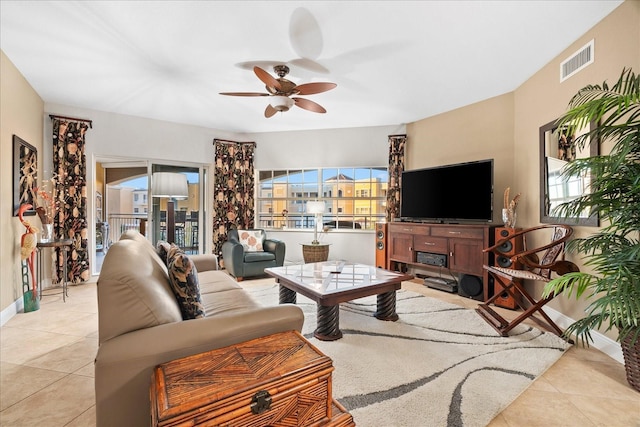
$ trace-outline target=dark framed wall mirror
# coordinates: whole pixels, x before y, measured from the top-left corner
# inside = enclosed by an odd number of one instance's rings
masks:
[[[554,216],[554,208],[561,204],[577,197],[588,191],[591,179],[591,175],[565,177],[562,173],[563,166],[575,159],[599,155],[599,141],[593,139],[581,150],[570,143],[577,137],[590,131],[595,124],[591,124],[589,128],[578,131],[575,135],[569,135],[559,130],[555,120],[542,126],[539,131],[540,147],[540,222],[545,223],[590,226],[599,226],[599,219],[597,215],[590,215],[588,211],[574,219],[570,219]]]

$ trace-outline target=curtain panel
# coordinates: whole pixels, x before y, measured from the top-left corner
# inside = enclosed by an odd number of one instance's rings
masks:
[[[255,199],[254,192],[255,183],[254,162],[254,156],[256,144],[252,142],[238,142],[215,139],[214,143],[215,151],[213,219],[213,253],[221,257],[222,244],[227,240],[227,232],[232,229],[245,229],[254,228]]]
[[[389,180],[387,195],[386,218],[387,222],[391,222],[396,218],[400,217],[401,178],[404,170],[405,148],[407,138],[406,135],[389,135],[389,164],[388,166]]]
[[[73,241],[70,251],[67,255],[67,281],[71,283],[80,283],[88,280],[90,276],[88,244],[87,197],[85,141],[85,134],[91,125],[91,121],[78,121],[51,115],[53,122],[53,173],[55,180],[57,203],[57,209],[54,219],[54,230],[57,237],[63,239],[69,239]],[[53,283],[60,283],[64,272],[62,248],[58,248],[55,252],[55,267],[52,272]]]

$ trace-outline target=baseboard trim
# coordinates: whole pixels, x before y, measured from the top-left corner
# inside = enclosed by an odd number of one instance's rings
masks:
[[[624,358],[620,344],[616,341],[598,332],[592,331],[591,335],[593,339],[593,343],[590,343],[590,345],[622,364],[624,364]],[[562,329],[566,328],[575,321],[575,320],[549,307],[545,306],[543,309],[548,316]],[[580,345],[580,343],[576,343],[576,345]]]
[[[20,297],[11,304],[4,309],[0,314],[0,326],[2,326],[12,318],[19,312],[23,311],[24,307],[24,302],[22,297]]]

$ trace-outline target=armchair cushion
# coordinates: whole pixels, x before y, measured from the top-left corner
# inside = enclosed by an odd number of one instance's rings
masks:
[[[205,317],[205,308],[201,299],[200,290],[197,271],[193,262],[178,246],[171,244],[167,257],[169,278],[171,287],[179,306],[183,320],[195,319]]]
[[[272,261],[276,259],[275,254],[271,252],[246,252],[244,258],[244,262],[246,263]]]
[[[263,252],[263,234],[262,230],[238,230],[238,238],[243,247],[245,252]]]

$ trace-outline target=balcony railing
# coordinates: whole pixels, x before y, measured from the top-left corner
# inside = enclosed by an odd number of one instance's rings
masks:
[[[147,231],[147,216],[144,214],[125,214],[117,213],[109,215],[107,227],[104,223],[97,223],[97,250],[107,249],[111,243],[118,240],[121,234],[128,230],[137,230],[145,236]],[[198,253],[199,244],[198,235],[198,221],[196,212],[196,217],[187,217],[182,220],[175,221],[175,243],[188,253]],[[166,240],[166,225],[161,214],[161,219],[158,238],[161,240]]]
[[[313,229],[315,225],[315,217],[312,215],[290,215],[286,218],[281,216],[274,216],[270,214],[258,214],[257,223],[260,228],[282,228],[284,227],[292,229]],[[370,230],[375,229],[376,222],[384,221],[384,215],[375,216],[357,217],[353,215],[346,215],[337,217],[324,215],[322,220],[323,226],[333,229],[353,229],[357,230],[366,229]]]
[[[102,238],[107,248],[113,241],[117,241],[120,237],[120,235],[126,231],[131,229],[140,231],[143,234],[145,234],[145,229],[147,216],[144,214],[126,214],[117,213],[108,215],[108,227],[101,226],[101,224],[98,224],[98,229],[103,234]]]

